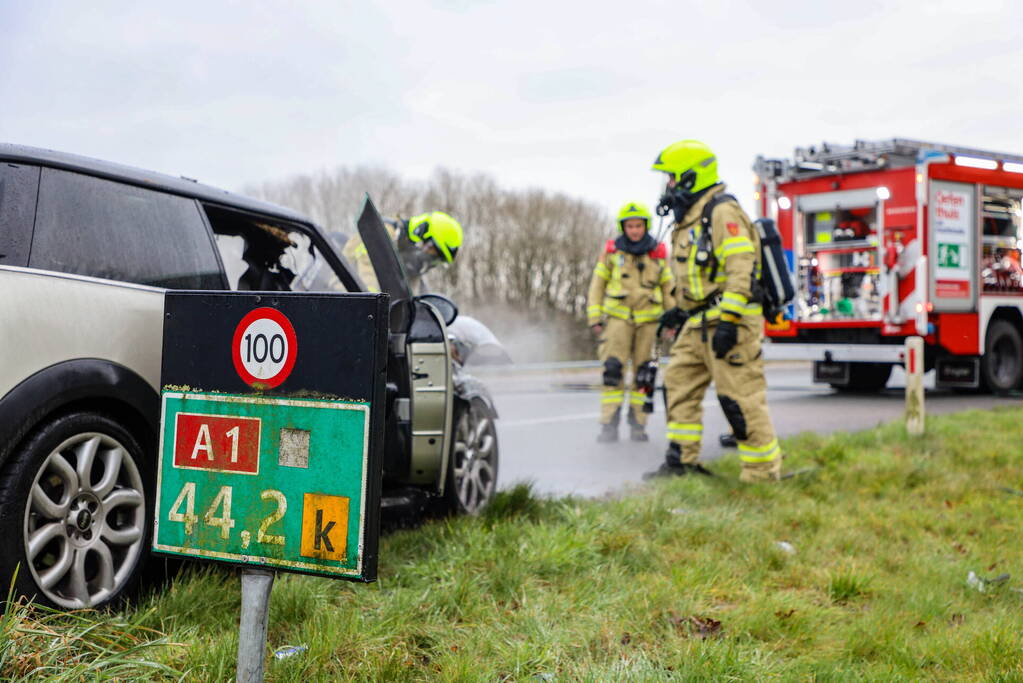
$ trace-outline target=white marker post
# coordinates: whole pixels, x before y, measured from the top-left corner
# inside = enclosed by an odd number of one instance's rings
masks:
[[[923,382],[924,358],[924,345],[923,338],[919,336],[911,336],[905,340],[905,358],[906,380],[905,398],[906,422],[907,433],[912,436],[924,435],[925,427],[924,387]]]

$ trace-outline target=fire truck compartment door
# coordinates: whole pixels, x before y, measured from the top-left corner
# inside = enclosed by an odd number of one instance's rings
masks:
[[[878,187],[862,188],[800,195],[796,197],[798,231],[797,244],[801,256],[812,257],[812,272],[801,271],[797,297],[805,303],[798,318],[816,321],[861,320],[881,320],[885,317],[886,293],[891,287],[883,260],[884,210]],[[841,228],[845,220],[856,221],[866,233],[843,234]],[[859,210],[870,211],[869,216],[860,220]],[[849,233],[853,230],[846,224]]]
[[[977,235],[976,224],[977,216],[976,187],[971,184],[932,180],[929,189],[928,213],[929,299],[933,304],[933,310],[940,312],[968,312],[976,309],[977,290],[976,277],[978,260],[976,251]]]

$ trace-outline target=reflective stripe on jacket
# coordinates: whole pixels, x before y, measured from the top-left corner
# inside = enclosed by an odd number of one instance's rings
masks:
[[[673,280],[670,269],[663,258],[655,258],[649,254],[635,255],[616,250],[605,252],[594,267],[588,296],[587,317],[590,325],[597,323],[605,315],[631,321],[637,324],[656,322],[666,309],[675,306],[672,294]]]

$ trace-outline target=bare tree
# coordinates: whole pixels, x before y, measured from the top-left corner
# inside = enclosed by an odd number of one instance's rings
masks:
[[[489,174],[457,173],[440,167],[425,181],[409,181],[389,169],[376,167],[341,167],[330,171],[267,182],[244,188],[245,193],[308,213],[329,233],[354,234],[354,219],[367,192],[383,213],[407,218],[419,212],[442,210],[459,219],[465,230],[465,240],[457,262],[438,274],[430,273],[430,287],[453,298],[465,313],[482,319],[505,341],[528,333],[531,349],[517,354],[512,342],[512,353],[521,359],[581,357],[593,352],[585,324],[586,293],[592,270],[604,240],[613,234],[613,223],[602,208],[590,202],[539,189],[517,190],[502,189]]]

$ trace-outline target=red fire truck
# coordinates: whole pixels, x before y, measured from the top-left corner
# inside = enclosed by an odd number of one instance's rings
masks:
[[[792,159],[756,158],[756,203],[759,216],[775,219],[794,279],[796,296],[785,317],[767,325],[768,358],[813,358],[815,380],[842,389],[868,390],[884,388],[894,365],[902,362],[902,347],[907,336],[924,336],[926,369],[935,369],[937,386],[1011,391],[1023,383],[1023,219],[1023,156],[903,139],[796,148]]]

